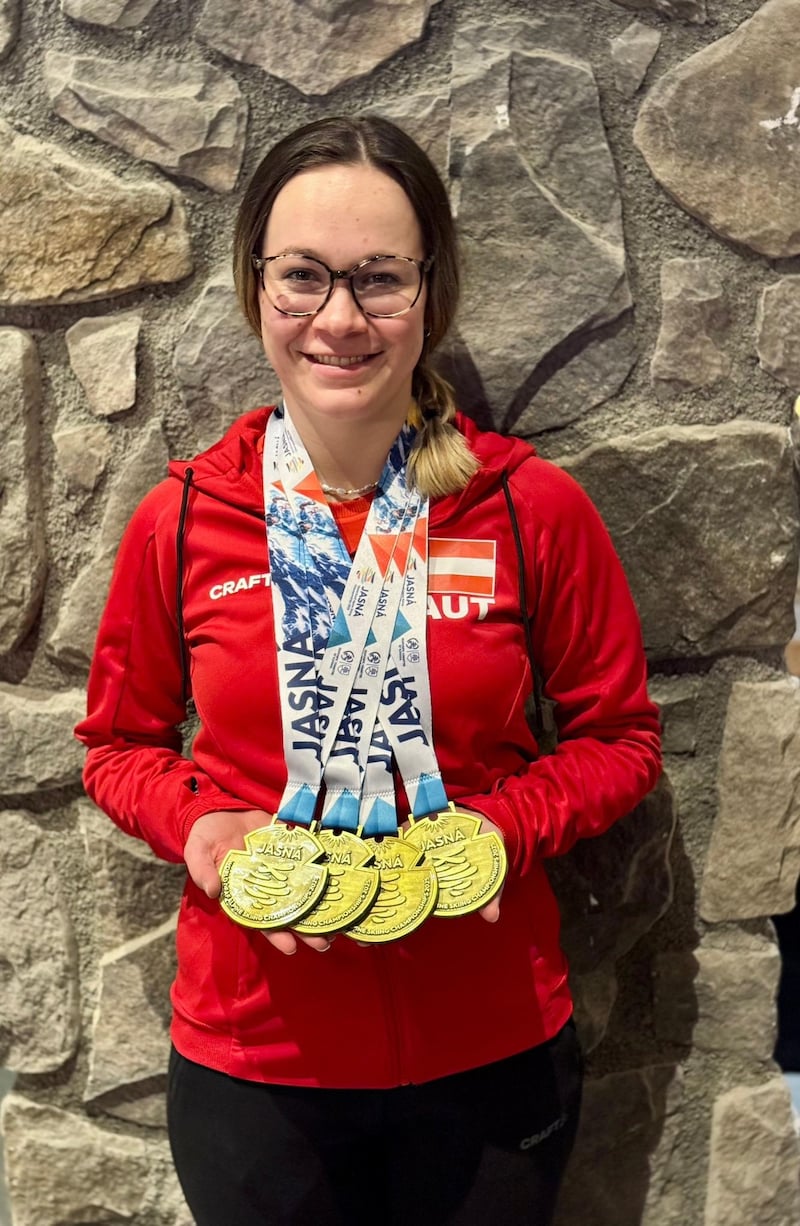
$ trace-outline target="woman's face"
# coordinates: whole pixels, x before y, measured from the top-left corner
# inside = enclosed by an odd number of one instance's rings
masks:
[[[338,280],[328,303],[316,316],[288,317],[272,306],[263,288],[259,287],[261,334],[266,355],[277,375],[293,419],[302,430],[303,421],[324,429],[324,420],[371,422],[380,419],[390,421],[398,430],[405,419],[411,398],[412,375],[423,345],[426,287],[408,313],[392,318],[367,317],[359,309],[345,280]],[[269,257],[286,252],[307,254],[336,270],[349,270],[360,261],[376,255],[399,255],[424,260],[421,230],[413,208],[403,189],[392,178],[368,164],[324,166],[299,173],[277,194],[266,228],[261,254]]]

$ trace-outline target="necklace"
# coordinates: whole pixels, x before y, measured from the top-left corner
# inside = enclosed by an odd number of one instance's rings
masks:
[[[360,496],[370,492],[377,487],[379,481],[373,481],[363,486],[355,488],[339,487],[328,485],[322,482],[320,483],[322,491],[327,494],[354,497]]]

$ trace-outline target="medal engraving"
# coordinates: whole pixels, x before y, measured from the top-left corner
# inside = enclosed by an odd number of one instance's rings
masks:
[[[480,834],[481,821],[479,817],[457,810],[451,802],[447,810],[414,822],[402,838],[425,855],[427,861],[433,865],[439,887],[438,898],[434,914],[438,917],[456,917],[480,909],[499,892],[507,872],[507,859],[502,839],[495,831]]]
[[[347,831],[319,830],[316,835],[327,856],[328,879],[324,893],[314,908],[292,927],[298,932],[307,935],[322,935],[335,933],[347,928],[361,918],[374,902],[380,886],[380,875],[377,867],[371,867],[373,856],[372,850],[362,839]]]
[[[419,927],[432,912],[436,904],[438,890],[435,872],[430,863],[424,862],[421,853],[400,837],[387,836],[365,840],[366,846],[372,850],[380,876],[380,887],[376,898],[367,914],[345,934],[363,942],[382,943],[402,938]]]
[[[325,852],[317,838],[304,828],[274,823],[245,835],[245,851],[234,850],[227,853],[220,868],[222,885],[220,899],[221,908],[236,922],[250,928],[271,929],[290,927],[311,909],[322,895],[329,871],[321,861]]]

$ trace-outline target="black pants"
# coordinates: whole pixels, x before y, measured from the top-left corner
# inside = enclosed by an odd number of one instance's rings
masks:
[[[385,1090],[331,1090],[279,1086],[240,1080],[190,1062],[173,1050],[169,1072],[168,1125],[176,1169],[197,1226],[425,1226],[547,1226],[551,1222],[560,1181],[574,1140],[580,1106],[582,1058],[572,1022],[550,1041],[500,1062],[428,1083]]]

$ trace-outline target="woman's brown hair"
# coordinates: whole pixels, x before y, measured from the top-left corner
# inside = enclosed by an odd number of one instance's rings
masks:
[[[433,259],[427,277],[424,346],[413,375],[412,389],[416,405],[411,420],[419,432],[409,462],[409,480],[424,494],[432,496],[456,492],[464,487],[479,465],[453,423],[455,408],[451,386],[429,366],[430,356],[449,330],[455,314],[459,292],[459,266],[456,234],[446,190],[429,157],[401,128],[377,115],[326,117],[300,127],[279,141],[260,162],[246,189],[236,223],[233,258],[234,277],[240,305],[252,329],[261,336],[257,278],[250,256],[264,254],[260,247],[274,200],[289,180],[305,170],[332,164],[369,164],[393,178],[403,188],[415,212],[422,234],[426,257]]]

